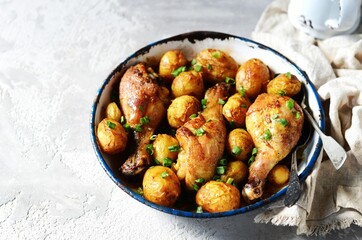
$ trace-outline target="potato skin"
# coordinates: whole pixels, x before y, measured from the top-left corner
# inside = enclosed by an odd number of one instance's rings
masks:
[[[224,117],[228,120],[229,123],[233,123],[235,127],[241,127],[245,126],[245,123],[246,113],[251,103],[247,96],[241,96],[241,94],[237,93],[229,97],[229,98],[223,107],[223,113]]]
[[[229,133],[228,138],[226,143],[226,147],[227,153],[228,153],[236,160],[242,161],[246,161],[250,156],[253,148],[254,147],[254,143],[249,133],[244,129],[240,128],[236,128]],[[238,148],[241,150],[240,154],[234,154],[233,151],[234,148]]]
[[[281,186],[287,184],[290,174],[289,168],[284,165],[279,164],[279,165],[274,166],[274,168],[269,172],[268,176],[268,180],[272,185],[277,186]]]
[[[178,97],[183,95],[187,95],[194,96],[199,99],[203,98],[204,92],[204,85],[202,76],[200,72],[197,72],[193,70],[185,72],[181,72],[172,82],[171,89],[172,94],[174,97]]]
[[[176,49],[174,50],[170,50],[165,53],[164,54],[161,58],[159,65],[159,76],[160,76],[167,82],[165,83],[171,84],[171,83],[174,78],[174,77],[171,73],[175,70],[182,66],[184,66],[187,64],[187,60],[185,56],[181,50]]]
[[[143,188],[143,194],[146,199],[156,204],[168,207],[172,206],[176,202],[179,197],[181,193],[181,185],[179,180],[175,173],[171,169],[167,167],[161,166],[155,166],[148,169],[145,173],[142,184]],[[165,176],[163,176],[163,173],[166,173]]]
[[[273,94],[284,95],[291,97],[295,96],[301,89],[301,83],[297,78],[297,77],[289,73],[290,74],[281,74],[276,77],[269,82],[267,86],[267,93]]]
[[[174,99],[170,105],[167,111],[167,118],[170,126],[174,128],[178,128],[182,126],[184,123],[188,121],[190,116],[193,114],[197,114],[201,109],[201,104],[198,99],[192,96],[187,95],[183,95]]]
[[[102,151],[109,154],[115,154],[124,151],[127,145],[128,138],[127,133],[123,127],[119,122],[109,118],[105,118],[98,124],[97,131],[97,137],[99,145]],[[113,128],[109,127],[109,125],[111,125],[115,127]]]
[[[268,83],[270,79],[270,72],[267,66],[259,59],[254,58],[250,59],[241,65],[237,72],[235,80],[236,82],[236,90],[243,88],[247,97],[251,99],[255,99],[261,92],[266,92],[266,88]]]
[[[216,49],[205,49],[197,54],[196,59],[196,63],[194,66],[194,70],[197,65],[202,66],[201,70],[203,75],[204,80],[214,83],[216,83],[225,81],[226,77],[235,78],[235,76],[239,66],[235,60],[230,56],[224,52],[220,50]]]
[[[233,185],[222,182],[214,181],[213,180],[208,182],[199,189],[196,195],[196,203],[201,206],[204,211],[211,212],[222,212],[231,210],[236,209],[240,207],[240,193],[238,189]]]
[[[178,153],[178,151],[174,152],[170,151],[167,147],[174,146],[179,146],[177,139],[169,135],[165,134],[158,134],[154,142],[153,141],[154,155],[153,153],[154,158],[162,164],[164,159],[167,158],[172,159],[170,160],[175,161],[177,157]]]
[[[112,102],[108,104],[106,110],[106,118],[108,118],[112,119],[116,121],[119,121],[122,116],[122,114],[119,108],[115,102]]]
[[[226,174],[221,175],[221,179],[224,183],[225,182],[230,178],[234,179],[233,180],[233,183],[238,184],[241,182],[245,181],[247,179],[249,172],[248,166],[247,166],[245,162],[241,161],[232,161],[227,164]]]

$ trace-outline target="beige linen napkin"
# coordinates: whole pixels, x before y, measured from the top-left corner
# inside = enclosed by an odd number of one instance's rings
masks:
[[[295,29],[288,20],[287,11],[289,0],[276,0],[267,7],[260,19],[252,36],[254,40],[265,44],[279,51],[300,66],[307,74],[316,87],[325,106],[327,121],[327,133],[335,138],[348,152],[348,157],[342,168],[337,171],[324,153],[323,158],[318,160],[312,173],[303,184],[303,193],[297,204],[290,208],[283,207],[283,199],[271,206],[264,212],[255,217],[255,222],[266,223],[270,222],[276,225],[282,225],[297,226],[297,234],[316,235],[325,235],[333,230],[346,228],[353,224],[362,227],[362,34],[334,37],[324,40],[317,40]]]

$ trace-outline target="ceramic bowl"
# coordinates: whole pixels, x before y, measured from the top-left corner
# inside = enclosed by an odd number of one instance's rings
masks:
[[[121,76],[128,67],[142,61],[159,61],[161,57],[167,50],[176,49],[181,49],[185,54],[189,61],[200,51],[206,48],[213,48],[222,50],[229,54],[240,64],[251,58],[258,58],[268,65],[270,69],[276,73],[290,72],[295,75],[301,81],[306,92],[309,105],[322,130],[325,126],[325,117],[322,105],[319,97],[313,85],[304,71],[294,63],[278,52],[264,45],[245,38],[217,32],[196,31],[175,36],[152,43],[142,48],[134,53],[118,65],[103,82],[97,93],[91,109],[90,127],[91,141],[96,155],[99,161],[101,166],[117,186],[136,200],[146,205],[163,212],[179,216],[187,217],[206,218],[222,217],[240,214],[262,207],[279,199],[286,193],[286,187],[267,198],[235,210],[217,213],[199,213],[166,207],[155,204],[145,199],[134,190],[121,175],[119,170],[121,163],[109,155],[102,153],[97,143],[96,134],[96,126],[102,120],[101,115],[108,103],[112,101],[114,88],[119,84],[119,79],[115,75]],[[308,144],[305,150],[304,159],[298,166],[299,176],[302,181],[311,173],[317,160],[321,156],[322,150],[322,145],[319,137],[316,132],[312,131]]]

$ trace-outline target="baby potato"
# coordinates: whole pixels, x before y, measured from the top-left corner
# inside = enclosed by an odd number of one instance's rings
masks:
[[[279,165],[274,166],[270,172],[269,171],[268,178],[267,178],[270,183],[275,186],[280,186],[284,185],[288,182],[290,173],[289,168],[284,165],[279,164]]]
[[[164,164],[165,159],[169,159],[173,161],[175,161],[177,157],[179,149],[179,144],[176,138],[166,134],[158,134],[154,142],[153,143],[154,155],[153,153],[154,158],[162,164]]]
[[[189,95],[194,96],[199,99],[203,98],[204,92],[204,88],[203,79],[201,73],[193,70],[192,71],[182,72],[172,81],[171,89],[173,97],[178,97],[184,95]]]
[[[286,74],[281,74],[276,77],[269,82],[267,86],[267,93],[274,94],[282,95],[283,96],[285,95],[291,97],[295,96],[301,89],[301,83],[297,78],[297,77],[289,73],[284,73]]]
[[[259,59],[254,58],[250,59],[241,65],[237,72],[235,79],[236,83],[236,89],[240,92],[245,93],[247,97],[251,99],[255,99],[259,94],[266,91],[267,84],[270,79],[270,73],[268,67]]]
[[[246,161],[250,156],[253,148],[254,147],[254,143],[250,135],[245,129],[237,128],[236,128],[229,133],[228,138],[226,143],[226,147],[227,153],[228,153],[236,160],[242,161]]]
[[[162,166],[155,166],[148,169],[145,173],[142,184],[143,188],[143,194],[146,199],[152,202],[163,206],[170,207],[176,202],[179,197],[181,193],[181,185],[179,180],[177,176],[170,168]]]
[[[204,210],[208,212],[221,212],[236,209],[240,207],[240,194],[239,189],[232,185],[223,182],[213,181],[213,180],[208,182],[204,185],[197,191],[196,198],[196,203]]]
[[[128,139],[127,133],[123,127],[119,122],[109,118],[105,118],[98,124],[97,131],[97,136],[98,142],[102,151],[106,153],[113,154],[115,154],[123,151],[126,147]]]
[[[201,104],[198,99],[192,96],[187,95],[183,95],[174,99],[170,105],[167,111],[167,118],[170,126],[174,128],[178,128],[188,121],[191,115],[196,114],[201,110]]]
[[[187,64],[187,60],[185,56],[181,50],[176,49],[174,50],[170,50],[165,53],[164,54],[161,58],[159,65],[159,76],[161,76],[167,83],[171,84],[171,83],[174,78],[173,74],[171,73],[180,67],[184,66]]]
[[[205,80],[214,83],[223,82],[227,77],[234,78],[238,69],[238,65],[236,61],[230,56],[224,52],[220,50],[214,49],[205,49],[197,54],[196,59],[196,64],[193,66],[196,71],[200,70],[202,73]]]
[[[122,114],[119,108],[115,102],[112,102],[108,104],[106,110],[106,118],[108,118],[112,119],[116,121],[119,121],[122,116]]]
[[[237,184],[247,179],[249,172],[248,166],[247,166],[245,162],[239,161],[232,161],[227,164],[227,166],[225,174],[221,175],[221,177],[220,179],[224,182],[225,182],[230,178],[234,179],[233,180],[233,183]]]
[[[233,123],[235,127],[241,127],[245,126],[245,121],[246,113],[248,109],[251,104],[250,100],[245,96],[240,95],[242,94],[236,93],[230,97],[223,107],[223,114],[226,119],[231,123],[232,122]]]

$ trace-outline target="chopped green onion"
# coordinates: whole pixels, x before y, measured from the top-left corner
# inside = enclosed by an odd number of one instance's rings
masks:
[[[214,175],[213,178],[213,180],[217,180],[221,178],[221,176],[219,175]]]
[[[281,118],[276,121],[282,124],[282,126],[287,126],[288,125],[288,121],[286,119],[282,118]]]
[[[239,147],[238,146],[234,146],[232,149],[232,151],[231,151],[234,156],[238,156],[242,151],[243,150]]]
[[[154,151],[153,145],[151,144],[147,144],[146,146],[146,150],[149,155],[153,155]]]
[[[258,148],[255,148],[255,146],[252,150],[252,155],[256,155],[258,152]]]
[[[157,138],[157,134],[155,134],[151,136],[150,139],[151,140],[153,141],[154,140]]]
[[[178,152],[180,150],[180,146],[178,145],[171,145],[173,146],[168,146],[168,150],[171,152]]]
[[[142,124],[136,124],[135,128],[133,129],[137,132],[142,132]]]
[[[200,72],[202,68],[202,65],[198,64],[196,64],[195,66],[194,64],[194,69],[196,72]]]
[[[201,206],[198,206],[196,210],[196,213],[203,213],[203,210]]]
[[[290,110],[292,110],[294,107],[294,101],[291,97],[286,103],[287,108]]]
[[[140,118],[140,124],[143,125],[144,125],[150,122],[150,120],[148,116],[143,116],[145,117]]]
[[[241,104],[241,108],[247,108],[247,105],[245,104]]]
[[[225,101],[223,99],[219,98],[218,100],[218,104],[223,105],[225,104]]]
[[[141,112],[144,112],[144,107],[145,106],[141,105],[138,107]]]
[[[297,120],[300,119],[301,115],[300,112],[296,111],[294,113],[295,117]]]
[[[165,171],[161,173],[161,177],[164,178],[168,177],[169,175],[167,171]]]
[[[172,159],[171,159],[167,157],[163,159],[163,161],[162,165],[166,167],[171,167],[172,165]]]
[[[244,97],[246,96],[246,91],[244,87],[242,86],[241,86],[238,91],[241,96]]]
[[[215,51],[211,53],[212,57],[216,58],[220,58],[221,54],[219,51]]]
[[[193,184],[192,186],[195,191],[198,191],[199,190],[199,186],[197,184]]]
[[[193,119],[197,117],[197,116],[196,112],[195,114],[190,115],[189,119]]]
[[[125,124],[126,122],[125,117],[123,116],[121,116],[120,121],[121,124]]]
[[[277,94],[281,96],[285,96],[286,95],[286,91],[284,90],[279,90],[278,89]]]
[[[207,104],[207,99],[201,99],[202,110],[203,109],[205,109]]]
[[[195,180],[196,183],[200,183],[201,184],[205,183],[205,179],[203,178],[199,178]]]
[[[108,120],[107,121],[107,126],[112,129],[115,129],[116,128],[116,124]]]
[[[177,77],[180,73],[186,71],[187,70],[186,66],[182,66],[178,68],[171,73],[171,74],[173,77]]]
[[[223,174],[226,172],[226,166],[217,166],[216,168],[216,172],[218,175],[222,175]]]
[[[253,155],[249,158],[248,163],[249,167],[254,161],[255,159],[255,155]]]
[[[159,161],[156,159],[154,159],[155,163],[158,165],[160,165],[160,161]]]
[[[127,123],[126,122],[123,126],[126,131],[130,131],[131,129],[130,125]]]
[[[269,140],[272,138],[272,134],[270,130],[268,128],[267,131],[266,129],[264,133],[261,137],[261,138],[268,141]]]
[[[205,132],[205,131],[201,126],[200,128],[195,130],[196,135],[195,133],[195,135],[198,136],[202,136]]]
[[[235,84],[235,80],[233,78],[227,77],[226,77],[225,81],[227,84],[234,85]]]
[[[232,184],[234,180],[233,178],[229,177],[226,182],[228,184]]]
[[[288,72],[284,74],[286,75],[284,76],[287,76],[287,78],[291,79],[291,77],[292,77],[290,72]]]
[[[195,65],[197,62],[196,58],[195,60],[194,58],[191,62],[191,66]]]
[[[212,65],[211,64],[207,64],[207,68],[208,70],[212,70]]]
[[[142,196],[143,195],[143,191],[142,187],[140,187],[137,189],[137,193]]]
[[[223,158],[219,160],[218,165],[225,166],[227,165],[227,159],[225,158]]]
[[[279,118],[279,115],[277,114],[273,114],[275,115],[272,115],[271,119],[272,117],[272,120],[275,120]]]

